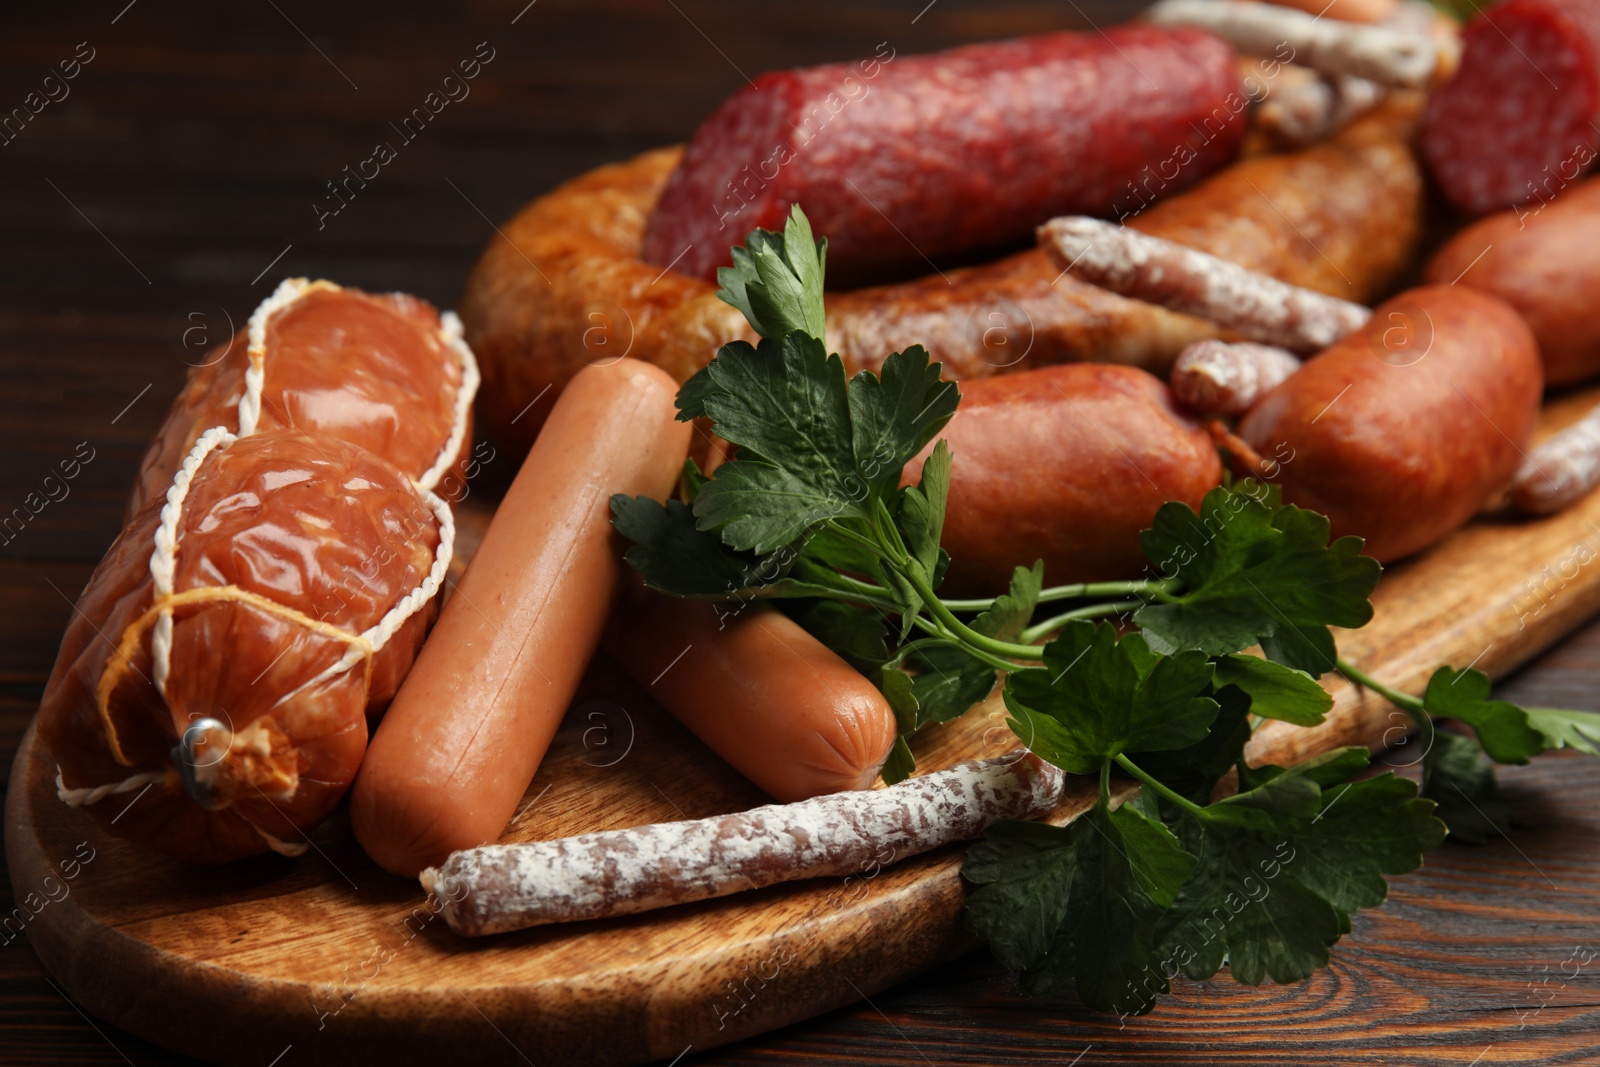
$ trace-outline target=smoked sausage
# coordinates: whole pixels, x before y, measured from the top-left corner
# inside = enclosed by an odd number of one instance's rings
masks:
[[[126,513],[130,519],[145,503],[164,494],[184,457],[204,430],[220,425],[236,433],[287,427],[338,437],[391,460],[426,490],[438,489],[451,498],[460,488],[450,477],[471,446],[471,404],[480,378],[474,356],[461,340],[461,323],[452,311],[441,314],[425,301],[403,293],[371,294],[325,281],[289,277],[254,311],[245,330],[191,369],[185,385],[145,455]]]
[[[605,649],[661,704],[727,762],[778,801],[789,802],[838,791],[867,788],[876,777],[897,735],[895,717],[881,693],[862,675],[785,615],[764,606],[680,600],[640,588],[631,591],[615,614],[605,636]]]
[[[1243,471],[1281,486],[1285,501],[1328,515],[1334,537],[1352,534],[1366,538],[1366,553],[1386,562],[1404,558],[1442,539],[1473,516],[1489,496],[1509,482],[1527,448],[1539,410],[1542,381],[1536,340],[1515,310],[1494,296],[1461,286],[1432,286],[1410,290],[1379,306],[1368,325],[1306,362],[1298,372],[1266,394],[1242,420],[1230,445]]]
[[[1164,194],[1192,184],[1233,158],[1247,130],[1248,110],[1232,47],[1206,31],[1126,25],[1100,32],[1060,33],[970,45],[930,55],[897,57],[886,43],[872,59],[765,74],[727,99],[699,128],[662,192],[643,239],[643,260],[710,281],[751,228],[780,230],[792,204],[801,205],[817,233],[828,236],[830,276],[853,285],[979,250],[1018,246],[1040,220],[1059,214],[1116,214],[1130,209],[1138,183],[1155,169],[1170,166]]]
[[[279,429],[238,438],[214,427],[186,458],[180,494],[141,510],[96,569],[74,612],[41,705],[37,730],[59,764],[58,793],[113,833],[185,861],[220,863],[272,850],[294,855],[306,848],[304,834],[334,807],[355,776],[367,738],[367,719],[388,704],[423,640],[451,554],[451,508],[383,458],[336,438]]]
[[[951,481],[942,543],[952,557],[944,588],[954,595],[991,595],[1006,588],[1013,568],[1043,559],[1046,585],[1137,577],[1145,561],[1139,538],[1162,504],[1176,499],[1197,508],[1205,493],[1222,481],[1222,463],[1207,432],[1176,409],[1166,384],[1141,369],[1103,364],[1069,364],[965,383],[960,406],[941,434],[952,451]],[[908,466],[904,480],[913,484],[920,475],[920,459]]]
[[[1442,248],[1427,267],[1425,278],[1429,283],[1466,285],[1489,292],[1505,300],[1521,314],[1539,343],[1547,385],[1567,385],[1600,374],[1600,282],[1600,183],[1589,179],[1549,204],[1532,204],[1490,216],[1465,229]]]
[[[478,410],[492,439],[514,456],[526,452],[555,394],[582,368],[628,354],[655,362],[680,382],[710,361],[723,342],[753,337],[739,312],[716,298],[714,283],[644,262],[640,253],[648,215],[681,154],[670,147],[585,174],[526,206],[485,249],[469,280],[461,308],[467,338],[481,362],[485,383]],[[1328,141],[1294,152],[1248,159],[1146,209],[1149,195],[1161,191],[1159,172],[1125,216],[1129,226],[1188,245],[1297,285],[1362,303],[1381,297],[1409,263],[1420,232],[1422,179],[1410,147],[1420,103],[1417,94],[1399,92]],[[1036,249],[995,261],[893,284],[827,294],[828,347],[842,355],[848,370],[875,369],[892,352],[920,342],[961,381],[1077,359],[1136,364],[1163,372],[1186,344],[1218,334],[1214,325],[1078,283]],[[724,239],[729,246],[745,240],[730,229]]]
[[[431,637],[373,738],[352,791],[351,817],[357,839],[376,862],[392,872],[411,876],[454,851],[494,840],[503,830],[547,749],[597,643],[622,579],[621,549],[611,528],[609,502],[613,492],[664,498],[671,491],[686,457],[691,426],[674,420],[674,382],[661,370],[633,359],[585,369],[562,396],[511,486]]]

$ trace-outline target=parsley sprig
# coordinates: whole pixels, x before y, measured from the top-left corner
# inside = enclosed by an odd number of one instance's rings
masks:
[[[891,783],[915,771],[908,736],[964,714],[1001,684],[1011,728],[1036,755],[1099,784],[1096,804],[1069,824],[1002,822],[970,849],[962,872],[972,887],[966,920],[1033,993],[1075,992],[1090,1007],[1125,1013],[1147,1012],[1178,974],[1205,979],[1224,966],[1243,983],[1301,980],[1323,965],[1356,911],[1384,901],[1388,877],[1415,869],[1448,832],[1472,841],[1507,828],[1490,763],[1516,763],[1562,746],[1600,755],[1600,714],[1525,708],[1491,698],[1483,673],[1440,666],[1420,697],[1395,690],[1339,658],[1332,629],[1364,626],[1381,569],[1354,536],[1331,541],[1326,517],[1282,502],[1275,487],[1249,480],[1212,489],[1198,509],[1168,502],[1141,539],[1150,564],[1144,579],[1046,587],[1042,563],[1017,567],[1006,591],[991,599],[943,600],[938,591],[950,559],[940,545],[953,457],[942,440],[929,451],[915,485],[902,484],[905,466],[928,447],[956,410],[960,391],[918,345],[888,356],[879,372],[850,376],[826,347],[823,284],[826,249],[796,206],[782,234],[755,230],[719,275],[719,296],[743,312],[761,340],[730,343],[679,391],[679,418],[707,420],[736,452],[708,478],[690,461],[678,500],[613,497],[614,524],[632,543],[626,558],[651,587],[672,595],[722,601],[727,614],[770,600],[880,686],[901,728],[882,776]],[[1391,773],[1371,774],[1365,749],[1339,748],[1290,767],[1251,766],[1243,755],[1254,728],[1266,719],[1313,728],[1332,705],[1318,678],[1333,670],[1382,695],[1414,717],[1425,749],[1422,788]],[[1436,718],[1471,727],[1473,737],[1437,729]],[[1142,786],[1127,803],[1114,778]]]

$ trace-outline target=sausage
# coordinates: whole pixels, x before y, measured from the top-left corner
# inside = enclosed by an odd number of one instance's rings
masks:
[[[1108,222],[1080,216],[1052,219],[1037,230],[1040,244],[1066,273],[1120,294],[1207,319],[1253,340],[1307,353],[1319,350],[1366,322],[1371,311],[1362,305],[1284,283],[1226,259]]]
[[[1463,30],[1461,63],[1454,77],[1429,97],[1419,144],[1433,176],[1446,199],[1459,210],[1478,216],[1549,197],[1588,170],[1596,157],[1596,123],[1600,121],[1600,0],[1505,0],[1481,11]]]
[[[453,851],[491,841],[502,832],[542,758],[594,650],[610,607],[621,587],[621,552],[608,520],[612,493],[664,497],[671,491],[686,456],[691,427],[674,419],[674,383],[659,369],[631,359],[586,369],[568,387],[504,498],[461,582],[373,738],[352,791],[351,819],[357,839],[377,864],[409,877]]]
[[[1424,275],[1428,283],[1456,283],[1487,291],[1505,300],[1520,312],[1539,343],[1547,385],[1569,385],[1600,373],[1600,302],[1594,298],[1600,287],[1600,183],[1589,179],[1548,204],[1536,203],[1487,217],[1462,231],[1435,254]]]
[[[469,280],[460,308],[468,339],[481,362],[485,382],[478,410],[494,442],[514,456],[526,452],[555,395],[584,366],[629,354],[655,362],[681,382],[709,361],[723,342],[753,336],[738,311],[716,299],[714,283],[647,264],[640,257],[645,222],[679,156],[679,149],[662,149],[579,177],[528,205],[485,249]],[[1248,159],[1144,210],[1134,203],[1126,221],[1143,232],[1168,238],[1300,286],[1363,303],[1382,295],[1408,265],[1420,233],[1422,180],[1410,148],[1420,97],[1399,92],[1330,140],[1293,153]],[[1078,359],[1137,364],[1162,372],[1187,344],[1217,334],[1215,326],[1073,281],[1036,249],[983,264],[889,285],[827,294],[828,344],[852,371],[876,368],[893,351],[921,342],[951,377],[965,380]],[[721,238],[728,246],[744,240],[730,229]],[[1161,193],[1159,174],[1140,186]]]
[[[1197,414],[1241,415],[1256,403],[1261,396],[1287,379],[1300,368],[1300,360],[1292,353],[1277,347],[1249,342],[1228,343],[1213,339],[1199,342],[1186,348],[1174,364],[1168,381],[1175,398],[1184,408]]]
[[[1191,185],[1235,156],[1247,128],[1247,110],[1233,48],[1206,31],[1129,25],[1092,33],[1061,33],[971,45],[925,56],[879,55],[871,60],[768,73],[727,99],[698,129],[650,217],[642,248],[645,262],[709,280],[732,260],[728,250],[753,228],[780,230],[792,204],[803,206],[816,232],[828,236],[830,274],[847,285],[927,268],[929,262],[1022,243],[1039,220],[1062,213],[1110,214],[1122,210],[1147,169],[1172,164],[1165,192]]]
[[[294,855],[306,847],[303,835],[334,807],[355,776],[367,739],[367,717],[388,704],[423,640],[451,556],[453,528],[449,506],[383,458],[336,438],[280,428],[238,438],[219,426],[203,435],[188,456],[165,507],[144,507],[98,565],[76,607],[41,704],[37,730],[59,764],[58,789],[64,802],[85,810],[110,832],[185,861],[220,863],[272,850]]]
[[[673,715],[720,756],[776,800],[790,802],[832,792],[867,788],[875,779],[897,736],[896,719],[882,695],[868,680],[785,615],[765,607],[681,600],[636,588],[614,615],[604,638],[606,650]]]
[[[420,875],[424,889],[438,899],[447,923],[459,935],[478,936],[552,923],[625,915],[805,878],[875,873],[885,865],[955,841],[978,837],[997,820],[1042,817],[1058,804],[1063,785],[1062,772],[1021,749],[1000,758],[968,761],[875,791],[856,791],[696,820],[657,824],[544,841],[489,846],[457,852]]]
[[[245,329],[195,367],[145,455],[125,516],[130,519],[150,500],[163,495],[185,456],[203,431],[219,424],[236,433],[285,427],[337,437],[388,458],[427,490],[438,488],[449,498],[459,489],[459,477],[451,478],[471,444],[471,404],[480,378],[476,362],[461,338],[461,323],[453,312],[439,313],[424,300],[403,293],[371,294],[325,281],[289,278],[254,311]],[[255,367],[262,373],[256,390],[247,390],[247,375]],[[239,406],[248,392],[257,397],[245,412]]]
[[[1464,287],[1432,286],[1410,290],[1377,307],[1370,324],[1318,355],[1257,403],[1239,424],[1234,448],[1245,471],[1282,486],[1284,500],[1329,516],[1334,537],[1352,534],[1366,538],[1366,553],[1387,563],[1408,556],[1442,539],[1473,516],[1492,493],[1503,487],[1515,472],[1529,443],[1539,409],[1542,382],[1536,340],[1513,308],[1496,297]]]
[[[1433,76],[1438,62],[1438,50],[1428,34],[1385,26],[1357,24],[1255,0],[1161,0],[1144,11],[1143,17],[1158,25],[1203,28],[1220,36],[1246,54],[1285,56],[1326,74],[1359,77],[1385,85],[1408,88],[1424,88]]]
[[[942,433],[952,450],[952,473],[942,544],[952,556],[944,587],[955,595],[990,595],[1005,588],[1014,567],[1043,559],[1046,583],[1051,585],[1139,576],[1146,561],[1138,538],[1164,502],[1177,499],[1197,508],[1205,493],[1222,481],[1222,463],[1206,431],[1176,410],[1167,385],[1143,370],[1104,364],[1069,364],[964,384],[961,405]],[[904,478],[910,485],[920,476],[921,459],[909,464]]]
[[[1600,407],[1595,407],[1577,421],[1553,434],[1528,451],[1509,489],[1508,498],[1512,506],[1527,514],[1542,515],[1554,513],[1576,501],[1600,485]]]

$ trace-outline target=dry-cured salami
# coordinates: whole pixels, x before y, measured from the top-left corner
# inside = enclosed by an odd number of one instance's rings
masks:
[[[478,936],[545,924],[629,914],[805,878],[854,874],[953,842],[977,837],[996,820],[1035,818],[1052,810],[1061,795],[1062,773],[1021,750],[995,759],[970,761],[875,791],[851,791],[785,805],[769,805],[734,814],[528,843],[492,845],[455,852],[444,863],[421,873],[422,885],[440,901],[445,921],[459,934]]]
[[[1022,243],[1039,220],[1063,213],[1113,214],[1131,208],[1138,194],[1169,193],[1192,184],[1233,158],[1247,127],[1247,105],[1232,48],[1206,31],[1124,25],[1096,33],[1062,33],[973,45],[925,56],[896,56],[886,44],[869,60],[765,74],[724,102],[700,127],[654,209],[642,248],[645,261],[703,279],[730,262],[729,249],[753,228],[779,229],[792,204],[801,205],[818,234],[828,236],[830,277],[845,285],[928,268],[929,261]]]

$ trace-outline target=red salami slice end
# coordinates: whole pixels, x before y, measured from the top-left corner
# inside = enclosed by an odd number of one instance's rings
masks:
[[[1424,154],[1443,194],[1457,209],[1479,215],[1553,198],[1587,170],[1600,150],[1600,0],[1507,0],[1484,11],[1463,30],[1463,60],[1454,78],[1430,97],[1420,138]]]

